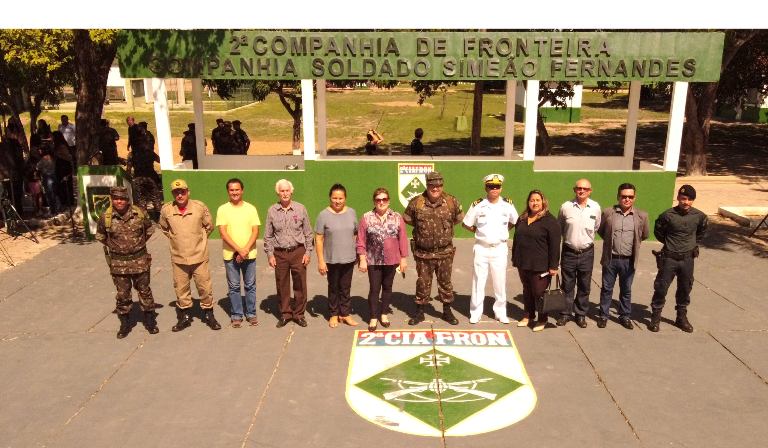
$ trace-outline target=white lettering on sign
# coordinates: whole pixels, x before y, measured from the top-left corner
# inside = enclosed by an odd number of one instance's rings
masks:
[[[513,346],[508,334],[504,331],[442,331],[419,330],[417,331],[390,331],[360,332],[357,342],[357,346],[448,346],[503,347]]]

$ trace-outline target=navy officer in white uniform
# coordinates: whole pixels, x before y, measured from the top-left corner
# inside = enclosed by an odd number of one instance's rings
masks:
[[[462,222],[463,227],[475,234],[475,243],[473,247],[474,261],[474,268],[470,306],[470,324],[478,323],[483,313],[486,281],[490,270],[495,300],[493,308],[495,319],[508,325],[506,293],[506,271],[508,260],[508,245],[509,231],[515,224],[518,218],[518,213],[510,200],[501,196],[504,177],[500,174],[490,174],[483,179],[487,197],[478,199],[472,203]]]

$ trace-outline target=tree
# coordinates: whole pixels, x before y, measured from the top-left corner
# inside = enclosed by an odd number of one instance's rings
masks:
[[[736,58],[742,48],[756,37],[768,32],[761,30],[728,30],[725,34],[725,38],[720,80],[715,82],[701,83],[692,83],[689,87],[686,103],[685,115],[686,119],[683,130],[682,145],[682,151],[685,155],[685,175],[707,175],[707,149],[709,141],[711,119],[714,113],[720,84],[729,85],[734,89],[731,83],[723,78],[728,75],[732,76],[746,68],[741,64],[747,64],[762,52],[764,58],[765,47],[752,48],[751,54],[746,54],[740,58]],[[741,61],[730,70],[730,66],[736,61]]]
[[[72,32],[67,30],[0,29],[0,71],[3,81],[0,91],[0,102],[6,104],[15,118],[28,107],[30,114],[30,132],[34,134],[43,103],[58,104],[63,86],[72,84],[74,80],[72,44]]]
[[[541,81],[539,85],[537,112],[537,135],[539,142],[536,153],[538,155],[551,155],[551,142],[541,112],[541,107],[548,103],[556,109],[561,109],[567,107],[567,100],[571,99],[574,95],[574,83],[565,81],[557,81],[547,82]]]
[[[116,40],[117,30],[73,30],[73,44],[75,56],[75,63],[77,102],[75,118],[76,124],[76,139],[78,164],[87,164],[91,154],[97,150],[98,140],[97,135],[100,128],[100,121],[106,94],[106,83],[110,68],[115,58],[117,45]]]
[[[74,86],[77,97],[75,120],[76,128],[77,159],[79,164],[86,164],[98,141],[95,137],[98,131],[106,92],[106,80],[116,52],[116,30],[2,30],[0,36],[0,51],[3,55],[4,64],[0,64],[0,72],[3,76],[3,84],[0,90],[0,100],[6,103],[16,116],[20,112],[18,101],[13,99],[13,95],[20,95],[29,102],[31,118],[31,128],[33,132],[44,101],[55,104],[60,96],[61,88],[69,84]]]

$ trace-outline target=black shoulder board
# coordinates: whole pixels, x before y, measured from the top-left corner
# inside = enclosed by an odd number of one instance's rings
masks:
[[[506,197],[502,197],[503,201],[507,202],[508,203],[513,204],[513,202],[510,198]]]
[[[473,201],[471,205],[474,206],[478,205],[484,199],[486,198],[482,197],[474,201]]]

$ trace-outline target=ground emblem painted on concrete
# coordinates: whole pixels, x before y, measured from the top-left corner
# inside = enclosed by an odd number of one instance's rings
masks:
[[[346,395],[349,405],[362,417],[382,427],[410,434],[426,436],[465,436],[498,430],[521,420],[531,413],[536,403],[536,394],[508,330],[480,331],[426,330],[395,330],[371,332],[358,330],[355,334],[346,387]]]
[[[430,172],[434,171],[434,163],[398,163],[398,182],[399,198],[402,205],[406,207],[412,198],[421,194],[426,190],[426,174]]]

